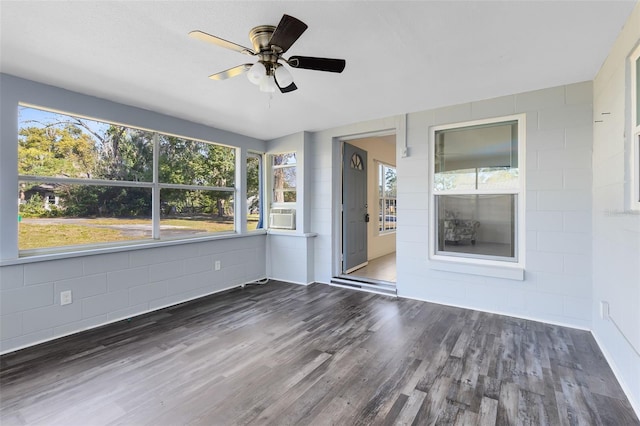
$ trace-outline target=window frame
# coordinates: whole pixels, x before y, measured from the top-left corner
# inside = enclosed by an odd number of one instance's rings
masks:
[[[381,196],[379,190],[377,192],[378,204],[377,202],[378,216],[378,235],[383,235],[392,234],[396,233],[397,229],[397,193],[395,197],[387,197],[383,195]],[[396,209],[395,220],[395,225],[393,229],[383,229],[385,228],[384,224],[386,223],[386,215],[382,209],[381,211],[381,204],[387,200],[393,200]],[[377,183],[379,188],[380,182],[382,178],[386,184],[386,175],[383,174],[385,168],[393,169],[396,173],[397,177],[397,168],[394,166],[379,160],[374,160],[377,164],[377,170],[378,176]],[[380,217],[383,218],[382,222],[383,230],[380,229]],[[384,189],[382,192],[384,193]]]
[[[187,184],[177,184],[161,182],[160,175],[160,135],[178,138],[191,142],[204,143],[232,149],[234,153],[234,174],[237,175],[238,163],[240,156],[240,148],[228,145],[162,131],[158,131],[134,125],[121,123],[41,106],[19,101],[18,107],[30,108],[54,114],[64,115],[75,118],[94,121],[110,125],[118,126],[151,133],[153,148],[152,171],[153,175],[151,181],[133,181],[84,178],[65,178],[46,176],[17,174],[17,182],[36,182],[55,183],[88,186],[137,188],[148,188],[151,192],[151,238],[76,245],[70,245],[20,250],[17,246],[18,258],[27,258],[35,256],[56,254],[65,255],[78,252],[82,253],[93,250],[130,248],[139,245],[146,245],[153,243],[176,241],[177,242],[195,240],[204,238],[224,235],[228,236],[237,233],[238,217],[234,210],[234,222],[232,231],[211,232],[193,235],[180,235],[173,237],[161,237],[160,233],[161,215],[161,205],[160,190],[165,189],[171,189],[201,191],[227,192],[232,195],[234,206],[238,203],[238,178],[234,179],[233,187],[222,187]],[[20,127],[18,122],[18,133]]]
[[[290,151],[286,151],[269,154],[270,189],[270,194],[271,208],[278,208],[282,207],[291,208],[295,208],[298,200],[298,153],[295,149]],[[293,192],[295,195],[295,201],[275,201],[275,170],[284,169],[286,168],[291,168],[295,169],[296,185],[294,189],[288,189],[288,192]],[[288,164],[274,165],[274,158],[281,155],[285,155],[288,154],[294,154],[296,159],[295,164]]]
[[[253,233],[263,231],[266,229],[265,222],[266,218],[265,211],[266,207],[265,190],[265,185],[264,185],[266,173],[265,160],[266,155],[263,153],[248,150],[247,152],[245,161],[248,163],[249,159],[258,159],[258,196],[259,220],[256,229],[250,230],[246,227],[248,233]],[[246,206],[247,213],[247,217],[244,217],[245,225],[248,225],[249,205]],[[248,203],[248,182],[245,187],[245,192],[244,196]],[[245,176],[247,173],[247,168],[245,163]]]
[[[518,114],[433,126],[429,127],[429,156],[428,163],[429,211],[428,215],[429,245],[428,257],[434,268],[460,272],[474,273],[483,275],[522,279],[525,263],[525,238],[526,234],[525,217],[525,177],[526,159],[525,154],[526,114]],[[513,121],[517,122],[518,130],[517,154],[518,158],[518,184],[516,189],[501,189],[484,190],[438,191],[434,190],[435,180],[435,157],[436,133],[440,131],[458,129],[477,126],[496,125]],[[491,256],[477,256],[461,253],[440,254],[437,250],[438,229],[437,222],[437,195],[479,195],[508,194],[515,194],[514,222],[514,258],[505,260]],[[499,271],[492,273],[492,267],[519,271],[514,274],[504,274]],[[449,265],[445,267],[437,266],[445,264]]]
[[[628,162],[630,171],[629,176],[630,181],[628,194],[629,196],[629,209],[640,211],[640,113],[640,69],[638,69],[638,63],[640,60],[640,43],[632,51],[629,57],[630,77],[630,82],[629,86],[630,92],[630,106],[629,129],[630,145]]]

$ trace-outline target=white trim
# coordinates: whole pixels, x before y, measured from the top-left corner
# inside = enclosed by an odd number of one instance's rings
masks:
[[[383,197],[381,199],[379,188],[381,176],[380,171],[381,167],[393,169],[396,174],[396,187],[397,185],[397,166],[389,164],[383,161],[374,159],[373,161],[376,166],[376,175],[377,179],[375,181],[379,189],[375,191],[377,201],[376,205],[377,217],[376,235],[381,236],[392,234],[396,234],[397,230],[397,187],[396,190],[396,196],[391,198]],[[395,217],[395,227],[392,229],[385,230],[386,216],[382,210],[380,210],[380,202],[383,200],[394,200],[396,212]],[[382,216],[382,224],[383,230],[380,229],[380,218]],[[386,184],[386,177],[383,178]]]
[[[629,79],[630,95],[629,140],[629,156],[628,160],[629,170],[629,188],[628,192],[629,202],[629,209],[634,210],[640,210],[640,119],[638,119],[638,113],[637,109],[640,102],[638,98],[637,75],[636,63],[640,57],[640,44],[638,44],[629,56]]]
[[[56,252],[40,253],[14,259],[6,259],[0,260],[0,267],[3,266],[34,263],[38,262],[71,258],[81,257],[121,252],[156,248],[186,244],[193,244],[235,238],[239,238],[254,237],[267,234],[266,230],[261,229],[245,234],[238,234],[233,232],[210,234],[206,236],[174,239],[170,240],[143,240],[130,242],[126,245],[121,242],[117,246],[101,247],[94,246],[85,250],[67,251],[62,252],[58,249]]]
[[[268,196],[267,203],[269,206],[267,214],[265,217],[268,217],[268,213],[274,208],[296,208],[297,211],[299,178],[298,157],[299,153],[296,149],[287,151],[272,153],[268,153],[268,164],[269,184],[267,190]],[[274,201],[275,189],[274,184],[275,170],[281,169],[285,169],[288,168],[294,168],[296,177],[295,187],[293,188],[282,189],[280,192],[285,193],[289,192],[295,194],[295,201],[286,201],[278,202]],[[273,162],[274,157],[280,155],[285,155],[288,154],[295,154],[295,163],[289,164],[274,165]]]
[[[429,210],[429,250],[428,259],[435,269],[441,269],[453,272],[470,273],[484,275],[483,266],[487,276],[502,276],[504,271],[510,271],[507,275],[519,280],[524,279],[526,237],[525,216],[526,210],[525,199],[526,149],[525,145],[526,131],[526,113],[512,115],[432,126],[429,129],[429,155],[427,163],[428,170]],[[470,194],[470,192],[450,191],[434,191],[434,184],[435,135],[436,131],[484,125],[505,123],[511,121],[516,121],[518,125],[518,164],[519,182],[518,189],[512,190],[474,190],[472,195],[516,194],[515,249],[515,259],[503,260],[484,259],[477,257],[472,258],[452,255],[439,255],[436,250],[436,196],[445,195],[463,195]],[[498,272],[490,273],[492,267]],[[442,261],[439,268],[437,261]],[[454,263],[452,258],[456,258]],[[465,263],[469,267],[464,267]],[[473,270],[477,272],[467,272]]]
[[[493,277],[507,279],[524,281],[524,269],[512,262],[485,260],[474,258],[467,258],[451,256],[446,256],[434,255],[432,259],[429,263],[430,269],[452,272]]]

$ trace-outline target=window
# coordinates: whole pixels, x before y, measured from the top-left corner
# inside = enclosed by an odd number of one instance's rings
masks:
[[[296,202],[296,153],[286,153],[280,154],[272,155],[273,187],[273,203],[291,203]]]
[[[210,233],[234,231],[235,149],[209,143],[47,111],[25,106],[19,106],[18,166],[19,180],[19,250],[26,250],[157,239],[186,238]]]
[[[382,163],[378,164],[378,176],[379,216],[379,233],[392,232],[396,230],[396,226],[397,218],[396,213],[397,179],[396,168]]]
[[[258,154],[249,154],[247,157],[246,167],[247,191],[247,230],[263,229],[262,214],[262,190],[261,186],[262,168],[262,156]]]
[[[432,222],[433,226],[432,255],[441,259],[464,258],[484,261],[519,262],[519,244],[522,239],[518,234],[522,226],[523,211],[522,207],[523,181],[519,167],[522,138],[520,132],[524,128],[521,116],[499,122],[486,120],[455,126],[441,126],[434,129],[433,134],[432,200],[433,204]]]
[[[635,50],[630,57],[631,81],[631,128],[630,171],[631,169],[630,177],[631,181],[630,188],[631,195],[630,200],[630,205],[631,209],[640,210],[640,44]]]

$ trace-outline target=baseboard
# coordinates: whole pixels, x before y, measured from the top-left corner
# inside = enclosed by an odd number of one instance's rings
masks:
[[[196,296],[151,309],[140,312],[136,314],[132,314],[110,320],[94,325],[76,330],[76,331],[54,336],[23,345],[4,351],[0,351],[0,356],[11,353],[66,337],[114,323],[133,318],[187,302],[195,300],[215,294],[237,288],[244,287],[248,284],[254,283],[254,281],[234,285]]]
[[[447,306],[471,310],[505,316],[548,324],[592,332],[589,327],[581,326],[575,324],[563,323],[563,322],[529,316],[515,314],[511,312],[507,312],[496,310],[484,309],[476,307],[459,304],[447,303],[440,301],[436,301],[413,297],[404,296],[399,294],[398,297],[415,300]]]
[[[280,278],[272,277],[268,277],[268,279],[281,282],[293,284],[306,286],[310,285],[314,283],[314,281],[308,282],[307,283],[298,281],[289,280]]]
[[[592,329],[590,331],[596,343],[603,354],[607,362],[614,374],[616,378],[627,398],[637,417],[640,419],[640,401],[635,400],[631,391],[627,385],[623,377],[620,373],[611,355],[604,345],[601,342],[596,333]]]

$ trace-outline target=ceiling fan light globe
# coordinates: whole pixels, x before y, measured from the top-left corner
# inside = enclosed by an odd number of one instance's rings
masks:
[[[275,81],[273,76],[268,75],[265,78],[261,80],[260,85],[260,91],[263,92],[268,93],[272,93],[276,91],[276,86]]]
[[[279,86],[284,88],[290,86],[293,82],[293,78],[291,74],[284,66],[281,65],[276,68],[275,73],[275,78]]]
[[[256,62],[249,70],[247,73],[247,77],[250,82],[259,86],[266,76],[266,67],[260,62]]]

